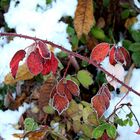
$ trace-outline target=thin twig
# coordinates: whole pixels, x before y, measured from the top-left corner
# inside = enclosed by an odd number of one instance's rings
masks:
[[[49,44],[53,47],[57,48],[65,52],[70,55],[71,55],[80,59],[88,62],[88,63],[93,65],[98,68],[113,79],[125,87],[130,91],[131,91],[137,95],[140,96],[140,93],[130,87],[123,82],[121,81],[113,75],[100,66],[100,64],[98,64],[95,62],[86,57],[79,54],[75,52],[70,51],[65,48],[50,41],[45,40],[38,38],[25,35],[13,33],[0,33],[0,36],[13,36],[27,39],[34,40],[34,41],[39,40],[45,43]]]
[[[67,64],[67,66],[64,73],[63,78],[65,78],[68,70],[71,63],[71,60],[72,56],[70,54],[69,60]]]
[[[128,95],[129,91],[128,90],[126,94],[125,92],[125,94],[115,106],[116,109],[118,105],[122,102],[124,98]]]
[[[140,129],[140,124],[136,116],[130,107],[129,105],[128,107],[129,109],[133,115]]]

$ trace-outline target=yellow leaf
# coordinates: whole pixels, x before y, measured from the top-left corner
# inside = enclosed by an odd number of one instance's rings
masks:
[[[13,84],[21,80],[28,80],[33,78],[34,77],[33,74],[30,73],[29,69],[28,69],[26,64],[22,64],[24,65],[19,66],[15,80],[13,77],[11,74],[12,73],[8,73],[5,77],[4,82],[6,84]]]
[[[93,1],[91,0],[79,0],[78,3],[78,5],[75,13],[74,22],[74,27],[76,31],[78,37],[79,39],[82,35],[83,34],[87,35],[89,32],[95,21],[93,15]]]
[[[125,21],[125,25],[124,25],[126,29],[129,29],[130,26],[137,22],[137,18],[135,17],[130,17],[132,18],[129,18]]]

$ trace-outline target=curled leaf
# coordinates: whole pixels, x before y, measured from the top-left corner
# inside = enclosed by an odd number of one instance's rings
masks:
[[[21,50],[17,51],[10,62],[10,66],[12,75],[15,79],[17,71],[18,70],[18,66],[20,61],[23,60],[24,56],[25,57],[26,52],[24,50]]]
[[[101,63],[105,58],[108,54],[110,47],[111,46],[107,43],[101,43],[97,45],[96,45],[95,49],[94,47],[91,53],[90,58],[92,61],[96,61],[97,63]]]
[[[58,66],[58,61],[54,54],[55,53],[51,53],[51,59],[45,60],[44,59],[43,65],[43,69],[41,73],[44,75],[45,75],[51,72],[52,70],[53,74],[57,74],[56,73]]]
[[[47,47],[47,45],[43,42],[42,41],[38,41],[37,43],[37,47],[39,50],[40,55],[45,59],[50,59],[51,54]]]
[[[110,64],[114,65],[118,63],[120,63],[128,67],[129,65],[130,67],[131,59],[129,53],[124,47],[117,47],[117,49],[114,45],[111,49],[109,54],[109,58]]]

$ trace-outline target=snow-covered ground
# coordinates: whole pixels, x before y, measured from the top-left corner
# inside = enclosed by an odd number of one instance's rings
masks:
[[[18,4],[16,0],[11,0],[10,5],[8,12],[4,16],[6,22],[9,28],[14,28],[18,34],[24,34],[50,40],[57,44],[60,44],[68,49],[72,48],[67,38],[68,36],[66,32],[67,24],[59,21],[62,16],[74,16],[75,8],[76,10],[77,0],[56,0],[50,5],[46,5],[44,0],[18,0],[19,2]],[[19,38],[15,37],[13,40],[8,43],[6,38],[0,40],[0,83],[2,83],[4,77],[9,71],[9,63],[14,53],[18,50],[24,48],[32,43],[32,41]],[[21,115],[25,112],[29,105],[25,105],[22,107],[20,107],[18,111],[11,111],[9,110],[4,112],[0,110],[0,135],[6,140],[12,140],[16,139],[11,134],[18,132],[22,132],[13,128],[13,124],[17,123]],[[118,127],[118,132],[120,136],[117,140],[139,140],[140,136],[135,134],[138,129],[137,123],[136,123],[134,117],[134,125],[131,127],[128,126],[124,127]],[[139,110],[140,102],[140,97],[131,92],[130,92],[128,96],[124,99],[122,103],[130,102],[133,106],[132,107],[133,112],[135,113],[140,122],[140,108]],[[130,82],[130,86],[139,92],[140,92],[140,69],[134,69],[132,75]],[[111,104],[109,108],[106,113],[106,117],[113,111],[114,107],[122,97],[125,94],[118,95],[113,92],[112,97]],[[129,113],[129,109],[125,108],[119,114],[123,119]],[[140,22],[138,22],[133,29],[140,28]],[[138,0],[135,0],[136,5],[137,4]],[[0,31],[3,31],[2,27]],[[57,51],[59,50],[54,50]]]

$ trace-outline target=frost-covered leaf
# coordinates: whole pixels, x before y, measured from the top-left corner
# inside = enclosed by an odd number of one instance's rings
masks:
[[[106,85],[102,85],[102,87],[101,87],[96,95],[92,97],[91,102],[93,109],[95,109],[96,112],[97,110],[98,117],[101,117],[108,108],[110,104],[110,95],[111,97],[110,92],[108,89]]]
[[[74,22],[74,27],[76,31],[78,37],[79,39],[82,35],[83,34],[87,35],[89,32],[91,28],[95,21],[94,22],[93,11],[93,4],[92,0],[79,0],[78,3],[78,5],[75,13]]]
[[[26,118],[24,121],[24,127],[25,131],[33,131],[37,129],[38,128],[38,124],[33,120],[35,119],[30,118]]]
[[[44,42],[40,41],[37,42],[37,47],[39,50],[40,55],[45,59],[50,59],[51,55],[50,51],[48,50],[47,46]]]
[[[109,61],[111,65],[116,65],[114,64],[120,63],[128,67],[129,65],[130,67],[131,59],[129,53],[124,47],[120,47],[116,48],[117,47],[113,46],[110,51],[109,56]]]
[[[29,69],[29,70],[32,74],[37,75],[43,70],[43,66],[42,62],[39,57],[38,54],[39,53],[31,52],[27,59],[27,65]]]
[[[57,88],[57,93],[61,95],[62,96],[66,96],[69,101],[72,99],[72,95],[77,96],[79,96],[80,92],[79,88],[77,84],[71,80],[67,80],[63,78],[64,79],[61,79],[57,85],[56,90]]]
[[[53,98],[53,106],[57,111],[59,114],[59,115],[63,113],[69,106],[69,100],[65,97],[67,96],[62,96],[58,94],[55,94]]]
[[[90,88],[88,87],[93,84],[93,81],[91,73],[90,73],[86,70],[80,70],[79,72],[78,70],[77,77],[77,78],[82,85],[86,88]]]
[[[10,62],[10,67],[12,75],[15,79],[17,71],[18,70],[18,66],[20,61],[23,60],[24,56],[25,57],[26,52],[24,50],[21,50],[17,51]]]
[[[92,61],[96,61],[97,63],[101,63],[105,58],[108,54],[110,47],[111,46],[107,43],[101,43],[97,45],[95,46],[97,47],[94,47],[91,53],[90,58]]]
[[[117,64],[114,66],[110,64],[108,64],[107,71],[117,78],[122,81],[124,81],[124,73],[125,75],[124,71],[125,73],[123,66],[121,64]],[[111,78],[113,77],[111,77],[107,75],[106,74],[106,78],[110,85],[111,85],[116,89],[119,85],[119,83],[115,80]]]
[[[58,61],[54,54],[55,53],[51,53],[51,59],[44,60],[43,65],[43,69],[41,73],[44,75],[45,75],[51,72],[52,71],[54,75],[55,73],[56,75],[56,73],[58,66]]]
[[[94,108],[97,113],[99,118],[103,115],[106,110],[106,109],[103,103],[102,102],[101,95],[97,95],[93,97],[92,96],[91,103],[93,108],[93,110]]]

